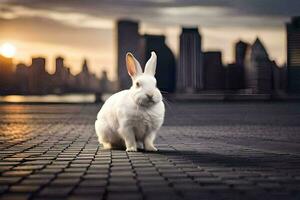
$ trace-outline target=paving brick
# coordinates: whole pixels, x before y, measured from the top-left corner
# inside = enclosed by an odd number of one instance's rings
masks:
[[[13,185],[15,186],[11,186],[9,189],[10,192],[15,193],[32,193],[38,191],[40,187],[39,185]]]
[[[130,193],[126,193],[127,192],[123,193],[119,193],[115,194],[113,193],[109,193],[107,197],[107,200],[117,200],[121,199],[128,200],[141,200],[143,199],[141,194],[138,194],[134,193],[136,194]]]
[[[16,170],[13,170],[9,171],[2,173],[2,176],[6,177],[10,177],[14,176],[19,177],[23,177],[28,175],[32,173],[32,171],[22,171]]]
[[[23,178],[21,177],[0,177],[0,185],[7,185],[15,183],[21,180]]]
[[[50,182],[51,180],[51,178],[44,178],[40,179],[39,177],[39,179],[33,178],[29,178],[22,180],[22,182],[20,183],[27,185],[44,185]]]
[[[105,192],[105,187],[91,186],[81,186],[76,188],[75,188],[73,192],[73,194],[88,195],[95,195],[100,196],[104,194]]]
[[[96,194],[96,195],[92,193],[93,194],[78,194],[74,193],[74,194],[69,195],[67,199],[70,200],[100,200],[105,199],[100,195]]]
[[[109,185],[107,188],[107,189],[109,193],[120,193],[118,192],[126,193],[124,192],[130,193],[134,193],[138,192],[139,189],[138,189],[137,185],[133,184],[129,184],[123,185],[116,184],[112,185]]]
[[[44,165],[19,165],[21,166],[17,166],[13,169],[16,170],[35,170],[40,169],[44,167]]]
[[[59,197],[67,197],[69,193],[70,193],[73,188],[74,187],[56,187],[50,186],[45,188],[37,195],[45,197],[52,197],[54,198]]]
[[[105,187],[107,185],[107,181],[105,180],[94,180],[90,179],[88,180],[83,180],[80,184],[80,186],[84,186],[91,187],[89,186],[94,187],[94,186],[97,187]]]
[[[80,181],[80,178],[58,178],[60,177],[57,178],[51,182],[51,185],[54,186],[62,187],[67,186],[73,186],[77,185]]]
[[[0,197],[1,200],[28,200],[30,198],[30,194],[19,194],[7,193],[9,194],[5,194]]]

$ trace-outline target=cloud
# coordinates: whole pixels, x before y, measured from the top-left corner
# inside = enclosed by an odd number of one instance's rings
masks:
[[[175,25],[178,24],[188,26],[192,26],[199,25],[205,27],[222,27],[226,28],[239,27],[246,27],[269,28],[277,28],[282,26],[289,19],[284,17],[264,16],[256,16],[238,15],[232,14],[236,11],[231,8],[212,7],[194,6],[188,7],[176,7],[160,8],[160,23],[171,24]],[[151,21],[154,22],[154,20]]]
[[[108,19],[105,19],[88,15],[88,14],[73,12],[61,12],[53,10],[39,9],[35,9],[23,6],[15,5],[16,6],[0,5],[0,10],[3,12],[0,12],[0,18],[6,19],[27,18],[44,18],[52,20],[57,21],[63,24],[78,27],[85,28],[108,29],[112,29],[113,27],[113,21]]]
[[[113,39],[113,35],[111,33],[111,29],[107,29],[81,28],[73,26],[66,26],[62,24],[55,21],[44,18],[30,17],[24,18],[0,19],[0,27],[2,27],[0,34],[0,38],[14,38],[20,40],[33,41],[31,42],[40,41],[56,44],[62,44],[75,47],[75,48],[79,47],[87,49],[95,49],[95,47],[107,46],[109,47]]]
[[[140,20],[147,23],[167,24],[168,23],[179,25],[184,24],[193,25],[216,26],[250,26],[255,27],[274,26],[278,26],[288,20],[289,17],[300,13],[300,0],[288,0],[284,1],[280,0],[124,0],[120,1],[102,0],[103,1],[95,0],[63,0],[65,1],[57,0],[46,1],[34,0],[11,0],[4,3],[2,1],[2,6],[9,6],[11,12],[3,12],[2,17],[10,18],[14,15],[19,17],[29,15],[44,17],[59,21],[64,24],[76,26],[99,28],[112,28],[113,25],[112,20],[120,18],[130,18]]]

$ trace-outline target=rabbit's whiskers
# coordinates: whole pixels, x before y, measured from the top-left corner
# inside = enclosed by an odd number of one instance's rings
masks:
[[[162,97],[162,100],[166,105],[171,112],[173,114],[174,114],[173,110],[170,104],[166,98]]]

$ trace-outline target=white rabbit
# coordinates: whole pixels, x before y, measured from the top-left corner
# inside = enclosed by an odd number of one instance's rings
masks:
[[[111,96],[104,104],[99,112],[95,123],[95,127],[99,142],[102,144],[104,149],[110,149],[116,147],[126,147],[126,151],[137,151],[138,144],[143,143],[144,145],[144,149],[148,151],[157,151],[153,144],[158,130],[159,130],[162,125],[164,120],[165,108],[160,91],[156,86],[155,72],[156,68],[157,58],[155,52],[151,52],[151,58],[146,62],[144,74],[140,65],[140,64],[131,53],[126,53],[126,60],[127,70],[132,80],[133,84],[130,89],[121,91]]]

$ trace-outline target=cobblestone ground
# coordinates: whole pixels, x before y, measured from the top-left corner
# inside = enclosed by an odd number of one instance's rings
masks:
[[[166,121],[156,141],[159,151],[154,153],[140,152],[126,152],[121,150],[105,151],[98,145],[94,129],[94,121],[100,106],[94,105],[0,105],[0,199],[86,199],[147,199],[261,199],[300,199],[300,103],[209,103],[189,104],[169,103]]]

